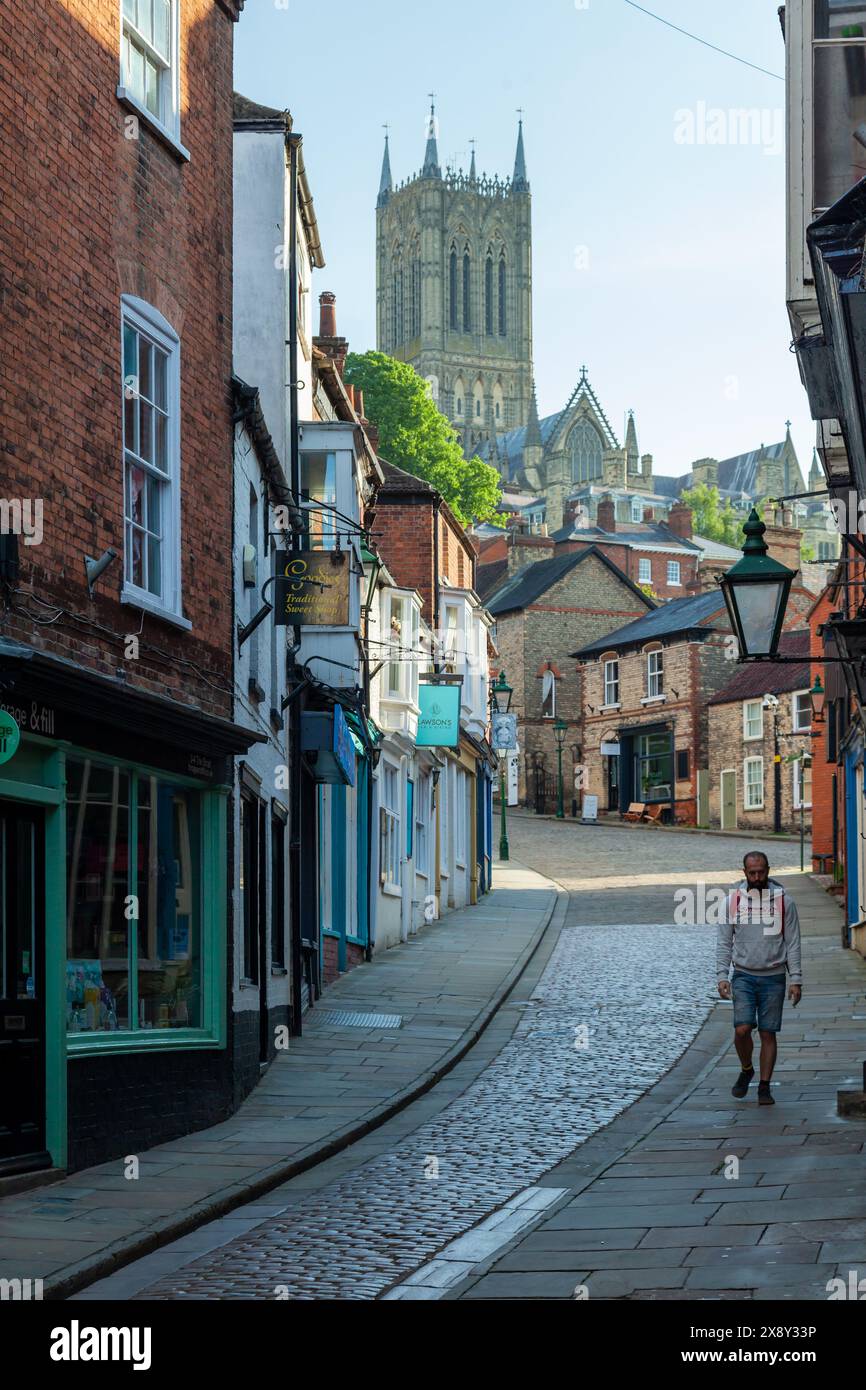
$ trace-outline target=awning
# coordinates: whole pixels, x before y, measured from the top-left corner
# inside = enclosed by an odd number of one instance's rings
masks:
[[[355,708],[347,708],[343,706],[344,712],[353,742],[359,757],[364,757],[377,748],[384,736],[375,723],[369,716],[362,721],[360,713]]]

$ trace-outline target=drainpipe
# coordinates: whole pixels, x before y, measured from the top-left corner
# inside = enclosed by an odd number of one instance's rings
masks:
[[[302,902],[301,805],[302,797],[301,730],[305,696],[303,692],[291,704],[289,713],[290,825],[290,925],[293,1034],[299,1037],[302,1032]],[[298,173],[302,136],[288,132],[286,139],[289,155],[290,189],[289,260],[289,332],[288,355],[290,417],[290,486],[294,502],[299,504],[301,493],[301,478],[299,440],[298,353],[298,284],[297,261]],[[293,646],[287,651],[287,674],[290,684],[294,686],[302,679],[296,662],[302,639],[302,627],[293,626]],[[291,535],[291,551],[302,549],[302,534],[294,528]]]

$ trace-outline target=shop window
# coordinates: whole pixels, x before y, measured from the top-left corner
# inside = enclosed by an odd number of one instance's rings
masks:
[[[158,776],[141,776],[122,768],[71,758],[67,759],[67,856],[68,884],[67,971],[67,1026],[71,1033],[101,1033],[128,1030],[172,1029],[202,1026],[201,888],[201,795]]]
[[[385,764],[382,777],[382,804],[380,808],[380,878],[384,887],[400,891],[401,886],[401,852],[400,777],[398,769]]]
[[[275,811],[271,818],[271,956],[273,967],[279,970],[286,970],[286,823],[281,814]]]
[[[673,795],[673,759],[670,733],[659,733],[640,736],[637,740],[637,778],[640,789],[640,800],[646,803],[651,803],[671,800]]]

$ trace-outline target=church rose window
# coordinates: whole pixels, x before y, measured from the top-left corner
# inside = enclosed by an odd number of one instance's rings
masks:
[[[572,481],[584,482],[601,476],[603,471],[603,452],[601,439],[596,430],[589,421],[583,420],[576,425],[570,434],[570,444],[572,463]]]

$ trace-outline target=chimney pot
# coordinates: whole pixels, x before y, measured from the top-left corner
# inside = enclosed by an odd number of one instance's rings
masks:
[[[613,534],[616,530],[616,512],[614,500],[610,494],[604,494],[599,502],[597,513],[597,524],[600,529]]]
[[[334,293],[326,291],[320,294],[320,329],[319,336],[323,338],[337,338],[336,313],[336,297]]]
[[[693,515],[691,509],[682,503],[676,503],[671,509],[667,519],[667,523],[670,530],[681,539],[691,540],[693,535]]]

